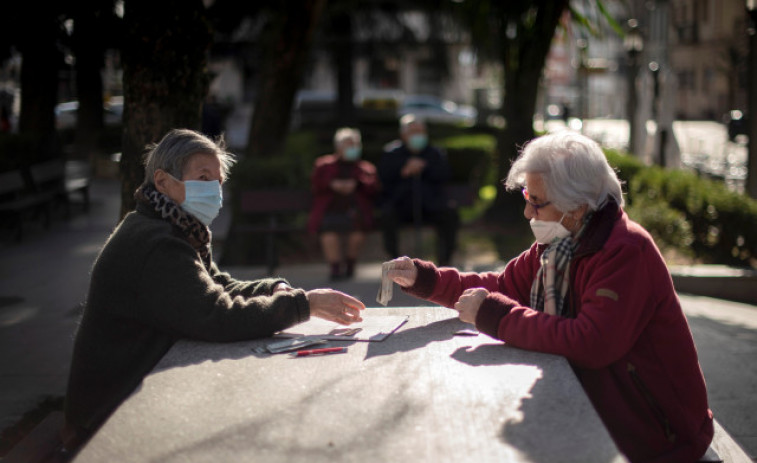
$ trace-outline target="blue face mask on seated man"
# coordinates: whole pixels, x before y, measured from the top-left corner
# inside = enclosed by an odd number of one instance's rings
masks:
[[[409,137],[408,143],[411,148],[416,151],[421,151],[426,147],[428,143],[428,139],[427,135],[423,134],[415,134]]]
[[[217,217],[222,206],[222,190],[219,180],[206,181],[187,180],[183,182],[185,186],[185,200],[180,206],[187,212],[195,217],[208,227],[216,216]]]
[[[348,161],[355,161],[361,158],[361,146],[352,146],[345,149],[343,154],[343,158]]]

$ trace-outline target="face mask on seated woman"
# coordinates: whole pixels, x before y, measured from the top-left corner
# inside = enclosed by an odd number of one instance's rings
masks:
[[[181,208],[201,221],[204,225],[209,226],[215,217],[217,217],[222,207],[222,191],[220,182],[217,180],[208,181],[190,180],[183,181],[175,179],[184,184],[185,192],[185,200],[180,204]]]
[[[566,214],[563,214],[559,221],[544,221],[533,218],[530,221],[531,228],[536,240],[540,244],[549,244],[556,240],[565,238],[571,235],[571,232],[561,224],[562,220],[565,218]]]

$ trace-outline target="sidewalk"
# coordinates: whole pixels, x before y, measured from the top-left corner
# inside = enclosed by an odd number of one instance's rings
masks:
[[[23,242],[17,243],[7,238],[0,241],[0,382],[0,430],[11,426],[46,396],[64,396],[77,319],[89,284],[89,271],[97,253],[117,223],[120,205],[120,188],[115,180],[95,179],[91,189],[91,209],[88,214],[76,213],[70,221],[55,220],[49,231],[39,226],[30,226]],[[757,409],[757,361],[757,306],[699,296],[681,295],[700,354],[700,359],[710,390],[711,405],[719,421],[750,455],[757,455],[757,419],[745,411]],[[305,288],[332,287],[356,296],[369,306],[376,306],[375,298],[381,273],[381,259],[373,259],[359,263],[355,279],[330,283],[323,263],[284,265],[277,270],[295,286]],[[265,267],[224,267],[239,280],[264,277]],[[391,306],[414,306],[431,304],[410,297],[395,289]],[[471,263],[470,256],[461,251],[455,264],[461,268],[483,270],[480,262]],[[223,213],[213,225],[215,238],[221,239],[230,218]]]

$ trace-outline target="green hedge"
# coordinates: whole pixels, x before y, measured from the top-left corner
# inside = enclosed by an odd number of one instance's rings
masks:
[[[446,151],[451,173],[451,179],[453,183],[468,183],[477,189],[485,185],[494,183],[497,170],[494,165],[494,154],[496,142],[494,136],[483,134],[473,134],[469,135],[459,135],[440,139],[437,144]]]
[[[757,254],[757,202],[743,194],[729,190],[723,183],[699,177],[693,172],[682,170],[671,170],[653,166],[645,166],[635,158],[607,150],[608,161],[617,169],[619,176],[626,186],[629,215],[652,233],[661,245],[673,247],[709,263],[743,266],[754,265]]]
[[[300,131],[289,134],[282,155],[270,158],[241,158],[233,170],[229,183],[234,191],[253,185],[257,188],[271,187],[308,188],[313,164],[318,156],[332,152],[331,134],[314,131]],[[497,170],[491,168],[493,164],[494,138],[489,135],[476,134],[454,136],[440,139],[434,143],[446,150],[452,174],[452,181],[456,183],[468,183],[477,188],[493,181],[489,177]],[[378,134],[370,133],[363,133],[363,158],[374,163],[378,164],[384,145],[391,140],[392,132]]]

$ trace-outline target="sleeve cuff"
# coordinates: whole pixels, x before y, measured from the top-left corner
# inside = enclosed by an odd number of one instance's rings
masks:
[[[488,335],[493,338],[499,339],[498,332],[500,321],[504,317],[517,305],[516,301],[500,293],[490,293],[484,300],[481,305],[477,314],[475,324],[477,329],[481,332]]]
[[[418,271],[417,277],[414,285],[406,288],[402,288],[403,291],[413,296],[423,299],[427,299],[432,295],[438,279],[437,269],[433,263],[418,259],[412,259]]]
[[[293,289],[298,316],[298,323],[304,322],[310,320],[310,310],[309,303],[307,299],[306,291],[302,289]]]

